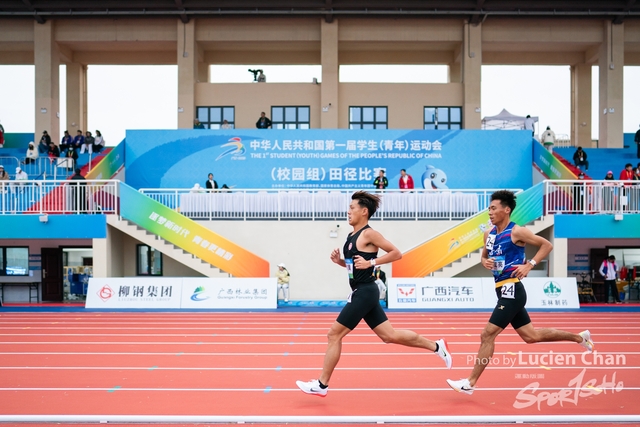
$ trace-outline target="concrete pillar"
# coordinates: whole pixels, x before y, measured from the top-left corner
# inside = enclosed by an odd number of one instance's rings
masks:
[[[198,53],[196,49],[195,36],[195,19],[191,19],[188,23],[184,24],[178,18],[177,22],[178,48],[177,54],[178,74],[178,128],[183,129],[192,128],[195,115],[195,88],[196,78],[198,71]]]
[[[464,89],[463,116],[463,125],[464,129],[481,129],[481,115],[480,111],[481,99],[481,76],[482,54],[482,41],[481,32],[482,24],[473,25],[465,22],[463,29],[464,33],[463,38],[462,56],[461,60],[462,64],[462,80]]]
[[[34,54],[35,76],[35,136],[37,142],[43,131],[47,130],[53,141],[58,143],[60,139],[59,110],[59,75],[60,55],[58,46],[54,38],[54,20],[50,20],[41,25],[34,21]]]
[[[461,63],[459,62],[454,62],[448,65],[448,82],[451,83],[461,83],[462,81],[462,72]]]
[[[198,62],[197,69],[197,82],[202,83],[209,83],[210,81],[210,64],[209,64],[205,62]]]
[[[592,66],[589,64],[578,64],[571,67],[571,141],[573,146],[581,146],[584,148],[588,148],[592,146],[592,138],[591,133],[592,129],[591,110],[592,85],[591,81],[592,77]]]
[[[334,18],[332,23],[327,23],[322,17],[321,20],[321,58],[322,72],[321,95],[321,116],[320,125],[322,129],[337,129],[339,126],[339,102],[338,98],[339,94],[339,74],[338,51],[338,20]]]
[[[567,277],[568,267],[568,262],[567,258],[568,250],[568,239],[564,238],[558,238],[552,237],[551,242],[554,247],[549,256],[549,277]]]
[[[624,24],[614,24],[610,21],[605,21],[603,42],[600,48],[599,57],[599,138],[598,148],[623,148],[623,78],[624,56]]]
[[[77,130],[81,130],[86,133],[87,127],[87,66],[79,63],[68,63],[66,67],[67,117],[66,129],[72,136],[76,135]]]

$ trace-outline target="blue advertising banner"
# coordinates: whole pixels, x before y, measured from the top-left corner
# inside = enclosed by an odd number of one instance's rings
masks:
[[[412,177],[416,188],[447,189],[506,188],[527,188],[532,185],[531,168],[532,139],[526,131],[436,130],[257,130],[224,130],[127,131],[126,139],[126,183],[135,188],[192,188],[196,182],[204,187],[208,173],[212,173],[219,186],[225,184],[233,188],[373,188],[373,182],[381,169],[385,170],[390,189],[399,188],[400,169],[405,169]]]

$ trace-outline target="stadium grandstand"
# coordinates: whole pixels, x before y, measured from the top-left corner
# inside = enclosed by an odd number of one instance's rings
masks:
[[[640,66],[640,4],[634,1],[364,0],[126,0],[0,0],[0,65],[35,66],[34,130],[28,133],[2,132],[0,155],[0,327],[0,371],[8,373],[0,388],[0,423],[122,423],[322,425],[403,424],[554,424],[640,423],[640,413],[633,402],[640,398],[640,361],[634,323],[640,316],[640,140],[623,129],[623,98],[638,96],[624,91],[624,67]],[[299,375],[317,376],[326,345],[326,330],[347,301],[347,274],[329,258],[352,232],[347,213],[353,192],[367,190],[379,196],[382,204],[369,223],[402,251],[402,259],[381,266],[387,280],[379,301],[393,323],[429,336],[446,336],[456,369],[472,370],[479,335],[496,303],[493,279],[482,263],[492,193],[506,189],[515,192],[517,203],[511,220],[554,245],[523,280],[534,325],[575,330],[588,326],[601,353],[587,356],[564,342],[527,347],[510,327],[499,337],[495,355],[474,397],[453,393],[444,381],[449,374],[431,357],[397,346],[382,348],[364,323],[347,339],[330,397],[319,403],[294,388]],[[87,67],[91,65],[177,65],[177,129],[127,130],[125,140],[104,149],[78,153],[61,146],[25,163],[28,143],[41,140],[45,130],[57,147],[65,129],[73,136],[88,130]],[[571,131],[550,150],[523,117],[509,116],[510,130],[486,130],[480,108],[482,65],[559,65],[571,67]],[[339,81],[340,65],[446,65],[447,83],[349,83]],[[321,65],[319,78],[307,83],[270,83],[268,70],[249,69],[253,83],[212,83],[212,65]],[[60,64],[66,65],[66,123],[60,122]],[[598,116],[592,117],[592,67],[598,67]],[[276,275],[286,264],[288,293],[280,297]],[[616,261],[614,278],[602,268],[613,255]],[[576,148],[582,147],[589,163],[578,162]],[[536,256],[537,247],[526,246],[526,260]],[[592,139],[593,120],[598,124],[598,139]],[[615,279],[616,293],[605,284]]]

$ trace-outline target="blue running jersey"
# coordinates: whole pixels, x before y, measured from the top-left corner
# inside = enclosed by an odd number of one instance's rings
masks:
[[[511,274],[517,267],[525,262],[525,250],[524,246],[519,246],[512,242],[511,237],[512,229],[516,224],[511,221],[501,233],[497,234],[497,228],[494,226],[488,235],[486,240],[485,247],[487,249],[489,258],[494,258],[494,268],[492,272],[496,283],[506,279],[511,278]]]

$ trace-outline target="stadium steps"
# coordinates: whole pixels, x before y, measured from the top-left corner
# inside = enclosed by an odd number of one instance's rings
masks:
[[[564,165],[573,173],[577,176],[581,173],[584,173],[585,177],[585,180],[589,180],[593,179],[593,178],[589,176],[587,172],[582,170],[578,168],[571,162],[555,151],[552,154]]]
[[[432,277],[447,278],[455,277],[467,270],[481,263],[482,248],[472,252],[437,271],[432,274]],[[531,223],[525,226],[535,234],[540,233],[554,224],[554,219],[553,215],[546,215],[546,216]]]
[[[206,277],[219,278],[227,278],[231,276],[192,254],[187,252],[167,241],[139,227],[133,223],[127,220],[119,219],[117,215],[107,215],[107,223],[117,229],[143,243],[157,250],[163,254],[190,268]]]

